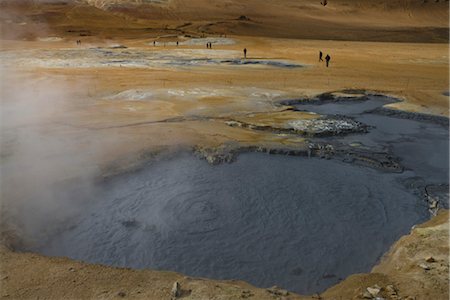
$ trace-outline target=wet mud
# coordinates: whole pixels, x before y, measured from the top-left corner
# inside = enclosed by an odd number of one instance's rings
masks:
[[[428,214],[422,201],[401,184],[402,174],[385,174],[375,170],[331,160],[322,160],[257,153],[241,154],[233,164],[211,165],[190,155],[178,155],[174,158],[152,163],[139,171],[110,178],[98,186],[97,200],[86,207],[84,213],[73,219],[67,229],[30,250],[53,256],[65,256],[85,261],[132,268],[148,268],[181,272],[188,275],[221,279],[241,279],[261,287],[269,287],[275,284],[296,292],[308,294],[322,291],[351,274],[369,271],[390,245],[417,223],[426,219]]]

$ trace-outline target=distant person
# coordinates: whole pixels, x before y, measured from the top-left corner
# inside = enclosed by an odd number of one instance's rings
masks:
[[[207,49],[209,49],[209,41],[206,45]]]
[[[176,44],[177,48],[179,46],[179,42],[177,40]]]
[[[245,47],[243,51],[244,53],[244,59],[248,58],[247,57],[247,50]]]
[[[153,41],[153,45],[155,48],[156,45],[156,41]]]
[[[319,53],[319,62],[322,61],[323,61],[323,53],[321,50]]]
[[[329,63],[331,59],[331,57],[327,54],[326,58],[325,56],[326,63],[326,67],[329,67]]]

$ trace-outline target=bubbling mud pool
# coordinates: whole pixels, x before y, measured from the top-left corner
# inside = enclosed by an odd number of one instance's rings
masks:
[[[411,227],[429,217],[423,202],[401,184],[404,174],[387,174],[376,170],[335,161],[271,155],[258,153],[241,154],[235,163],[213,166],[188,154],[179,155],[170,159],[155,161],[138,171],[117,176],[100,183],[97,200],[84,208],[84,212],[72,220],[69,228],[30,250],[53,256],[64,256],[93,263],[100,263],[115,266],[177,271],[187,275],[223,279],[240,279],[261,287],[276,285],[301,293],[308,294],[321,291],[353,273],[367,272],[399,237],[409,232]]]
[[[354,119],[370,126],[369,132],[322,138],[313,138],[313,142],[331,143],[340,149],[366,149],[367,153],[380,152],[397,157],[403,167],[400,172],[384,171],[341,161],[338,156],[332,160],[253,153],[240,154],[234,163],[213,166],[191,154],[186,153],[150,162],[137,171],[121,174],[98,183],[95,190],[95,200],[86,205],[81,213],[62,224],[48,224],[61,229],[41,242],[25,249],[53,256],[64,256],[93,263],[141,269],[145,268],[176,271],[187,275],[220,279],[242,279],[262,288],[277,285],[305,295],[323,291],[351,274],[369,271],[396,240],[408,233],[413,225],[423,222],[429,217],[429,207],[423,192],[443,198],[440,205],[448,208],[448,128],[442,125],[449,120],[416,114],[397,114],[393,117],[376,110],[396,100],[380,96],[369,96],[354,100],[336,99],[328,101],[287,101],[284,105],[292,105],[297,109],[328,115],[336,114]]]

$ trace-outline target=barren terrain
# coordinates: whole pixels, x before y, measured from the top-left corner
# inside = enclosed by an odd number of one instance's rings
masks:
[[[383,107],[386,113],[448,126],[449,90],[448,1],[358,1],[336,0],[323,7],[319,1],[208,1],[204,0],[132,1],[4,1],[0,2],[1,38],[0,42],[2,118],[1,125],[2,222],[1,297],[7,299],[116,298],[169,299],[173,282],[180,282],[184,299],[252,299],[301,298],[282,289],[259,289],[240,281],[217,281],[193,278],[168,272],[121,269],[12,251],[25,248],[48,234],[65,229],[43,226],[44,221],[62,222],[77,213],[77,208],[57,201],[58,197],[66,198],[66,190],[52,188],[75,183],[80,185],[79,198],[90,199],[93,183],[135,170],[156,157],[175,155],[179,152],[190,151],[214,164],[233,161],[239,152],[258,151],[340,159],[338,154],[325,153],[314,137],[365,131],[357,123],[297,109],[294,104],[300,100],[348,99],[358,101],[374,95],[385,95],[397,100]],[[439,216],[399,240],[369,274],[351,276],[314,299],[362,299],[368,288],[380,289],[379,294],[386,299],[448,299],[448,214],[444,209]],[[366,166],[389,172],[398,169],[390,149],[382,153],[354,154]],[[330,67],[319,61],[319,51],[331,56]],[[439,184],[448,184],[448,178],[438,178]],[[248,50],[247,59],[242,56],[244,47]],[[425,262],[431,255],[435,261]],[[205,48],[210,41],[213,49]]]

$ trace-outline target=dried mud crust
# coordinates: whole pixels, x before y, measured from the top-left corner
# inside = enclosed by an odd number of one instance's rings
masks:
[[[249,123],[235,120],[226,121],[227,126],[247,128],[254,130],[268,131],[274,133],[283,133],[296,134],[307,137],[322,137],[342,135],[353,133],[367,132],[368,126],[359,122],[343,116],[328,116],[315,119],[306,120],[302,119],[292,120],[288,122],[286,127],[267,126]]]
[[[284,100],[274,103],[291,114],[281,122],[268,122],[261,118],[231,118],[224,121],[228,126],[279,134],[298,135],[308,138],[303,145],[296,147],[277,145],[269,145],[241,146],[228,144],[215,147],[195,147],[194,152],[212,164],[216,164],[233,162],[239,153],[252,152],[261,152],[275,154],[309,157],[316,157],[329,159],[334,158],[348,163],[352,163],[388,172],[400,173],[404,171],[400,158],[389,152],[382,152],[365,147],[356,147],[334,140],[327,140],[322,138],[341,136],[356,133],[367,133],[371,127],[345,115],[326,115],[306,116],[304,112],[293,106],[307,104],[320,105],[330,103],[359,103],[369,100],[369,96],[385,97],[389,100],[387,104],[402,101],[396,98],[388,97],[378,93],[362,90],[344,90],[324,93],[311,98]],[[383,108],[363,112],[368,113],[390,112],[385,114],[391,117],[396,117],[424,122],[429,122],[441,125],[448,124],[448,118],[444,117],[408,112],[399,111]],[[267,112],[266,115],[277,117],[280,112]],[[298,117],[294,114],[298,111]]]
[[[251,152],[264,153],[282,155],[328,159],[337,159],[347,163],[351,163],[376,169],[387,172],[399,173],[403,172],[404,168],[401,164],[398,158],[387,153],[379,152],[372,152],[368,150],[356,149],[343,145],[335,145],[327,143],[308,143],[301,147],[283,147],[274,145],[272,146],[265,145],[255,146],[222,145],[217,147],[202,147],[200,146],[194,147],[194,152],[199,158],[204,159],[209,163],[215,165],[226,163],[231,163],[235,161],[239,154]]]

